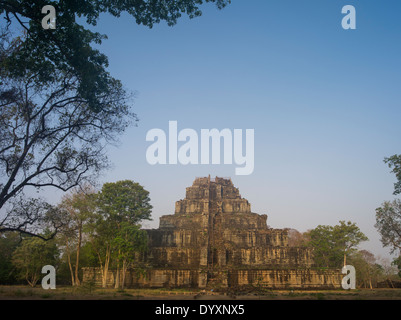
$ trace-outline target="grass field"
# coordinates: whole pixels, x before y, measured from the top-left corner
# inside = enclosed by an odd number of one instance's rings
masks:
[[[191,300],[195,299],[202,300],[401,300],[401,289],[358,289],[350,291],[340,290],[322,290],[318,291],[314,290],[267,290],[261,293],[230,295],[221,293],[207,292],[203,292],[199,290],[181,289],[127,289],[123,290],[111,289],[105,289],[89,287],[80,287],[60,286],[53,290],[45,290],[38,286],[34,288],[27,286],[0,286],[0,300],[107,300]]]

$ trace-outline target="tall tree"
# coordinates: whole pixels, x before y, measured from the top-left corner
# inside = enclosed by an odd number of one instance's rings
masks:
[[[88,108],[88,101],[79,94],[79,80],[70,73],[58,71],[53,73],[54,79],[45,86],[39,81],[40,73],[25,73],[16,78],[11,77],[10,73],[2,69],[2,82],[0,89],[0,164],[0,210],[7,204],[11,215],[17,216],[19,204],[15,202],[27,187],[36,188],[53,187],[66,191],[86,181],[93,181],[101,171],[107,168],[109,164],[104,149],[107,144],[114,143],[127,126],[136,120],[136,115],[130,110],[129,97],[118,81],[113,80],[113,91],[98,97],[99,110],[95,112]],[[11,230],[36,234],[26,227],[41,219],[40,210],[44,207],[40,205],[36,211],[30,210],[32,215],[21,214],[16,224],[15,219],[5,219],[0,222],[0,233]]]
[[[98,265],[100,269],[102,283],[101,285],[104,289],[107,285],[108,276],[113,250],[113,242],[115,235],[115,229],[110,225],[108,220],[105,216],[95,213],[91,218],[90,222],[87,226],[87,231],[92,250],[94,251],[98,261]]]
[[[360,242],[369,240],[360,230],[356,223],[340,221],[338,225],[334,226],[332,231],[335,244],[338,246],[343,253],[343,263],[344,267],[347,263],[346,262],[347,255],[348,255],[355,251]]]
[[[64,214],[65,223],[61,233],[65,246],[65,250],[71,274],[72,285],[80,285],[79,272],[80,251],[82,244],[85,224],[88,222],[95,209],[94,198],[94,190],[91,186],[87,185],[82,188],[78,188],[63,197],[59,206]],[[71,260],[71,251],[75,252],[75,266],[73,271]],[[74,250],[72,250],[71,245],[74,245]]]
[[[393,202],[385,201],[382,206],[376,209],[376,221],[375,226],[381,236],[381,241],[384,247],[390,247],[391,253],[398,252],[401,257],[401,200],[395,199]]]
[[[116,287],[118,288],[120,284],[120,271],[122,268],[124,275],[127,259],[127,254],[131,254],[126,252],[128,238],[130,234],[134,235],[138,233],[136,229],[140,221],[145,219],[150,220],[150,216],[152,207],[150,203],[149,192],[144,189],[141,185],[130,180],[124,180],[113,183],[105,183],[99,195],[99,211],[106,216],[110,226],[115,229],[114,242],[115,246],[116,264],[117,269],[116,274]],[[142,234],[142,238],[146,235]],[[117,237],[120,241],[116,241]]]
[[[140,222],[145,219],[150,220],[150,216],[152,207],[150,203],[149,192],[142,187],[141,185],[130,180],[125,180],[112,183],[105,183],[97,196],[96,204],[97,208],[91,227],[91,240],[94,249],[97,253],[102,274],[102,286],[106,287],[108,272],[112,258],[115,258],[116,272],[115,286],[118,288],[120,284],[120,272],[122,269],[124,275],[128,263],[136,250],[141,250],[144,246],[145,238],[145,234],[139,230]]]
[[[378,283],[380,277],[383,273],[382,267],[378,264],[374,255],[370,252],[366,250],[362,250],[354,252],[350,257],[351,263],[355,268],[357,283],[358,287],[363,287],[372,289],[377,286],[377,281]]]
[[[116,287],[119,287],[120,283],[119,278],[119,271],[121,267],[121,289],[124,289],[126,277],[126,273],[127,269],[133,266],[135,262],[136,254],[143,252],[147,250],[147,236],[145,231],[140,229],[140,225],[133,225],[129,223],[123,222],[120,227],[116,236],[112,244],[119,250],[116,250],[117,255],[116,259],[118,264],[117,265],[117,276]]]

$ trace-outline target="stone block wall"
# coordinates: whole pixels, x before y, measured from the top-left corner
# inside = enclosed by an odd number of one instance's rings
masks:
[[[340,270],[334,269],[319,270],[315,269],[247,269],[239,270],[231,269],[221,270],[213,273],[212,280],[206,270],[176,269],[149,269],[143,274],[131,269],[127,274],[126,279],[125,286],[131,288],[206,288],[210,289],[227,288],[237,289],[246,288],[291,289],[340,289],[342,277]],[[97,286],[101,286],[101,279],[100,270],[95,268],[85,268],[84,277],[83,282],[94,281]],[[108,275],[107,287],[115,287],[115,273],[111,270]],[[219,281],[212,281],[217,278]]]

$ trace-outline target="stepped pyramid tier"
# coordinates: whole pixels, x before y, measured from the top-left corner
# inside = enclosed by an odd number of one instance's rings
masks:
[[[267,216],[252,213],[250,203],[240,195],[238,188],[234,187],[230,178],[196,178],[192,186],[187,188],[185,199],[177,201],[175,207],[175,214],[162,216],[160,220],[160,228],[156,230],[148,230],[150,251],[148,252],[147,259],[151,259],[153,265],[177,267],[205,267],[209,270],[230,265],[237,267],[243,266],[272,265],[312,265],[310,249],[295,249],[288,247],[287,230],[270,229],[267,225]]]
[[[148,251],[136,257],[137,263],[147,270],[147,276],[138,278],[133,271],[126,285],[145,287],[178,287],[182,286],[195,287],[235,287],[261,285],[273,288],[285,288],[289,286],[295,288],[340,288],[342,278],[340,270],[321,270],[313,269],[313,255],[311,249],[302,247],[289,247],[288,242],[288,229],[273,229],[267,226],[267,215],[252,213],[250,203],[242,197],[230,178],[210,177],[195,178],[192,186],[186,188],[186,197],[176,202],[174,214],[161,216],[159,229],[146,230],[148,237]],[[97,272],[86,270],[87,276],[95,276]]]

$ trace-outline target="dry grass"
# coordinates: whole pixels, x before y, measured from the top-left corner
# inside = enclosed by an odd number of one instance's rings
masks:
[[[127,289],[123,290],[82,287],[59,286],[53,290],[45,290],[38,286],[34,288],[26,286],[0,286],[0,300],[191,300],[195,299],[202,300],[230,300],[234,299],[241,300],[401,300],[401,289],[359,289],[350,291],[340,290],[302,291],[304,290],[267,290],[262,293],[228,295],[211,292],[201,292],[200,290],[180,289]]]

